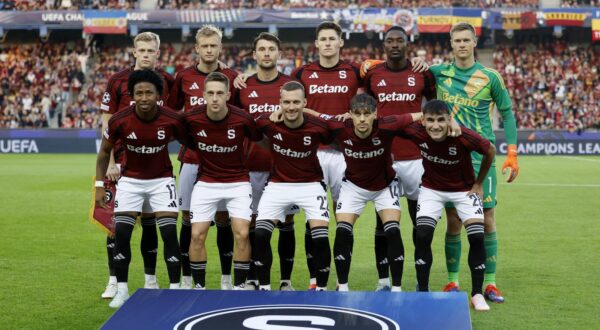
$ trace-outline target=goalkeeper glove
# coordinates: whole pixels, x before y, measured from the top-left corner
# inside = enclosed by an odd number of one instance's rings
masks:
[[[515,180],[518,175],[519,171],[519,166],[517,160],[517,146],[513,144],[508,145],[507,158],[503,165],[502,170],[502,174],[505,174],[508,168],[509,174],[507,180],[508,184],[509,183]]]
[[[367,72],[378,64],[385,62],[382,60],[377,60],[367,59],[369,60],[365,60],[361,65],[360,70],[360,77],[363,78],[366,76]]]

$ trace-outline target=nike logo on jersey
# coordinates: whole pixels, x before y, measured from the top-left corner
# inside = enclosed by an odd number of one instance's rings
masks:
[[[200,88],[196,82],[195,82],[190,86],[189,90],[199,90]]]
[[[382,79],[377,85],[379,87],[384,87],[388,85],[386,83],[385,80]]]
[[[256,91],[252,91],[249,96],[249,98],[258,98],[259,96]]]
[[[318,79],[319,77],[317,73],[318,72],[313,72],[309,77],[309,79]]]
[[[133,132],[127,136],[127,139],[133,140],[137,140],[137,137],[135,133]]]
[[[206,137],[207,137],[207,135],[205,131],[203,130],[199,131],[197,134],[197,136]]]

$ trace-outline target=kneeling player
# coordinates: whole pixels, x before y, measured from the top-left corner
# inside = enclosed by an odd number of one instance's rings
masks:
[[[205,289],[205,284],[207,256],[205,242],[210,225],[220,204],[224,203],[231,219],[231,224],[234,236],[234,291],[243,289],[249,267],[251,251],[248,234],[251,215],[251,190],[247,168],[244,163],[244,144],[247,138],[255,141],[261,139],[261,134],[256,128],[253,118],[242,109],[226,104],[230,95],[228,78],[223,73],[211,72],[204,81],[204,98],[208,104],[199,106],[184,114],[184,118],[189,136],[196,142],[202,161],[202,167],[192,192],[190,217],[192,225],[192,234],[189,254],[191,272],[197,289]]]
[[[455,138],[447,135],[450,118],[446,104],[440,101],[435,100],[426,104],[423,110],[422,124],[412,124],[406,132],[408,137],[419,146],[423,157],[424,171],[418,204],[415,261],[419,291],[428,291],[428,283],[432,260],[431,244],[435,228],[445,203],[452,202],[455,206],[460,218],[466,229],[470,247],[468,260],[472,278],[471,303],[476,310],[490,310],[482,294],[483,277],[485,268],[485,258],[483,212],[481,200],[483,183],[495,155],[495,147],[488,141],[469,129],[462,128],[462,136]],[[470,154],[472,150],[483,155],[480,172],[475,180]]]
[[[102,142],[96,165],[96,178],[102,177],[107,169],[111,151],[115,142],[119,140],[124,144],[125,154],[122,175],[118,182],[115,203],[115,237],[114,258],[117,280],[117,292],[109,306],[115,308],[120,307],[128,297],[128,271],[131,258],[130,241],[138,212],[141,212],[145,201],[149,203],[156,216],[164,243],[164,255],[170,279],[170,288],[179,288],[180,270],[180,252],[178,247],[176,221],[178,212],[175,183],[167,145],[174,137],[184,144],[184,126],[180,115],[156,104],[163,90],[163,79],[152,70],[135,70],[128,78],[128,91],[133,97],[135,105],[122,110],[111,118]],[[103,181],[96,181],[96,203],[105,207]]]
[[[270,273],[272,261],[272,253],[270,243],[271,236],[276,224],[285,221],[286,211],[294,204],[304,209],[311,233],[311,238],[314,245],[314,259],[317,273],[316,278],[318,291],[326,290],[331,260],[331,252],[328,237],[328,228],[329,216],[327,198],[327,190],[317,156],[317,149],[322,144],[328,144],[332,140],[327,125],[323,120],[303,113],[306,102],[304,87],[299,82],[290,81],[281,86],[280,103],[283,116],[283,123],[272,123],[266,115],[257,119],[257,126],[271,143],[271,153],[273,157],[273,169],[271,177],[259,202],[255,234],[256,259],[255,264],[261,290],[270,290]]]
[[[392,291],[401,291],[404,257],[404,249],[399,228],[400,210],[398,188],[395,171],[392,166],[391,145],[397,132],[381,130],[378,123],[385,122],[386,118],[377,119],[376,100],[368,94],[360,94],[353,97],[350,111],[351,121],[329,123],[334,133],[336,141],[344,155],[347,166],[341,188],[340,196],[336,209],[337,226],[334,247],[334,257],[338,278],[338,291],[348,291],[348,276],[351,262],[353,242],[353,226],[369,201],[373,201],[377,212],[382,220],[388,246],[387,250],[392,279]],[[395,129],[399,131],[421,117],[421,113],[401,115]]]

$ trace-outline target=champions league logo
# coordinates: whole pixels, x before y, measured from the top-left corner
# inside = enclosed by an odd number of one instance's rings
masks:
[[[176,324],[173,330],[222,329],[234,330],[261,329],[312,329],[377,330],[400,330],[399,325],[394,321],[386,317],[376,314],[357,310],[327,306],[309,305],[264,305],[262,306],[247,306],[218,310],[192,316]]]

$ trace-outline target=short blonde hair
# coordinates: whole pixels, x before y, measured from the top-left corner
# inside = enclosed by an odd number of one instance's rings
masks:
[[[205,37],[218,36],[219,41],[221,41],[222,37],[222,33],[220,29],[213,25],[203,25],[197,32],[195,38],[197,42],[200,38]]]
[[[149,42],[153,41],[157,43],[157,47],[160,48],[160,40],[159,36],[155,33],[151,32],[143,32],[139,34],[134,38],[134,48],[138,41]]]

